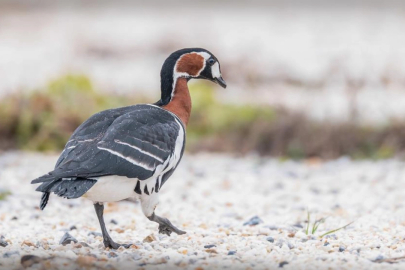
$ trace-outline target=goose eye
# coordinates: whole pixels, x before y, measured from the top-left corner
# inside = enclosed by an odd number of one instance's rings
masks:
[[[209,64],[212,65],[215,63],[215,60],[212,58],[211,57],[208,61]]]

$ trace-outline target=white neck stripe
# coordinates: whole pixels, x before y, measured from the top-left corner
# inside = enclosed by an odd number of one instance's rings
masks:
[[[172,87],[171,98],[169,102],[173,99],[175,91],[175,87],[177,82],[177,79],[183,77],[187,78],[188,77],[198,77],[203,70],[205,69],[206,65],[206,61],[204,61],[203,66],[198,72],[197,75],[192,76],[189,74],[185,72],[177,72],[177,65],[181,58],[186,55],[195,53],[201,56],[206,60],[207,60],[211,57],[210,54],[209,54],[205,52],[191,52],[189,53],[183,54],[176,62],[174,66],[173,73],[173,83]]]

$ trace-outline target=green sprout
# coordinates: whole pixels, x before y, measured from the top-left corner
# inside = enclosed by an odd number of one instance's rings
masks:
[[[308,234],[314,235],[318,230],[319,226],[325,222],[327,218],[328,217],[318,219],[313,221],[312,228],[310,231],[311,221],[311,215],[309,211],[307,211],[307,217],[308,221],[307,226],[305,232],[306,235],[310,235]],[[319,236],[319,238],[321,238],[325,237],[325,236],[336,232],[340,230],[344,229],[350,225],[354,223],[354,221],[351,222],[343,226],[336,229],[331,230],[324,233]]]

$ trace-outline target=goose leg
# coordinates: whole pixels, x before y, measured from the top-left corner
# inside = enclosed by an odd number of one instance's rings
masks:
[[[107,231],[103,217],[104,207],[104,205],[99,203],[95,203],[94,206],[100,225],[102,231],[103,239],[104,246],[107,248],[117,249],[121,246],[128,248],[132,245],[130,244],[119,244],[113,241],[111,237],[109,235]]]
[[[166,218],[157,216],[154,212],[153,212],[151,216],[148,217],[149,220],[156,222],[159,224],[159,233],[168,235],[169,237],[171,233],[174,232],[179,235],[185,234],[186,232],[181,230],[177,228]]]
[[[141,197],[141,202],[142,210],[146,217],[151,221],[153,221],[159,224],[159,233],[168,235],[169,237],[172,232],[174,232],[179,235],[187,233],[184,231],[180,230],[173,225],[167,218],[157,216],[154,212],[159,202],[159,198],[158,193],[154,193],[149,195],[144,193]]]

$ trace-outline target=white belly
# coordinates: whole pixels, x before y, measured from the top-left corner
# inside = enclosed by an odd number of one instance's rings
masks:
[[[134,191],[136,184],[138,180],[134,178],[129,178],[121,176],[105,176],[97,179],[97,181],[90,190],[85,193],[83,197],[88,199],[94,202],[113,202],[120,201],[125,199],[134,197],[137,195]]]

